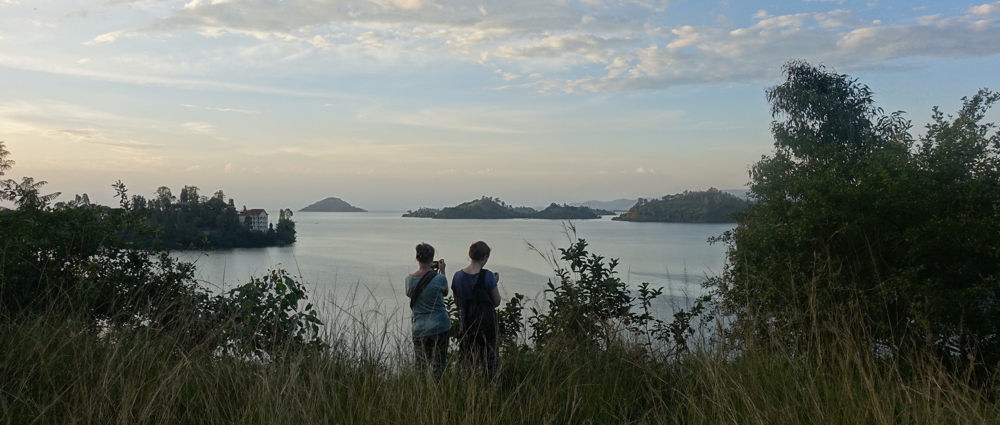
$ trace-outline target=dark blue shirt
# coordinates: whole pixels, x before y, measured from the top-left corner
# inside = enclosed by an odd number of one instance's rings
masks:
[[[462,309],[464,302],[472,296],[472,291],[478,279],[479,273],[473,274],[469,274],[460,269],[454,275],[451,286],[456,302],[460,309],[461,314],[460,316],[461,330],[464,330],[466,317],[464,309]],[[485,285],[488,291],[497,287],[497,281],[493,272],[488,270],[490,272],[485,275]]]

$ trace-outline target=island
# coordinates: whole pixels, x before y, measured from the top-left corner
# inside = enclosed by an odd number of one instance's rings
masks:
[[[430,208],[422,207],[415,211],[409,210],[401,216],[403,217],[428,218],[432,218],[441,210]]]
[[[584,206],[578,206],[560,205],[553,203],[540,212],[530,207],[516,207],[509,205],[497,198],[483,196],[479,199],[463,203],[453,207],[449,207],[439,210],[428,208],[421,208],[416,211],[408,211],[402,217],[417,217],[441,219],[542,219],[565,220],[599,219],[603,215],[614,215],[614,213],[606,210],[597,210]]]
[[[639,198],[634,206],[626,212],[611,219],[616,221],[657,222],[713,223],[736,222],[732,217],[732,213],[743,211],[750,205],[749,201],[715,188],[711,188],[706,191],[686,191],[682,193],[651,200]]]
[[[330,197],[298,210],[302,212],[368,212],[365,210],[354,206],[336,197]]]

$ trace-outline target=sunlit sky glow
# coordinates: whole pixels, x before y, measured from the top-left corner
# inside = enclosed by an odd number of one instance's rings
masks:
[[[1000,88],[1000,4],[956,1],[802,1],[766,2],[623,0],[515,0],[493,1],[411,0],[70,0],[50,1],[0,0],[0,134],[17,164],[7,177],[33,176],[67,197],[86,192],[97,202],[113,204],[111,182],[121,179],[133,192],[149,196],[159,186],[197,185],[205,195],[221,189],[247,207],[301,207],[331,195],[371,210],[399,210],[452,205],[487,194],[518,205],[658,196],[687,189],[740,188],[746,183],[748,166],[772,149],[764,88],[779,81],[781,64],[795,58],[821,63],[869,83],[885,110],[905,110],[919,129],[928,119],[932,105],[951,111],[980,87]]]

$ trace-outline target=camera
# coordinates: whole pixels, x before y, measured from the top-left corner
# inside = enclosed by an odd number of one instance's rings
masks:
[[[439,262],[437,261],[433,261],[431,264],[431,269],[434,270],[438,270],[439,266]]]

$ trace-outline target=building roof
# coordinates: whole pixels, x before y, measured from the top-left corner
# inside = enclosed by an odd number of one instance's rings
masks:
[[[239,213],[239,216],[258,216],[262,214],[266,215],[266,211],[263,209],[250,209]]]

